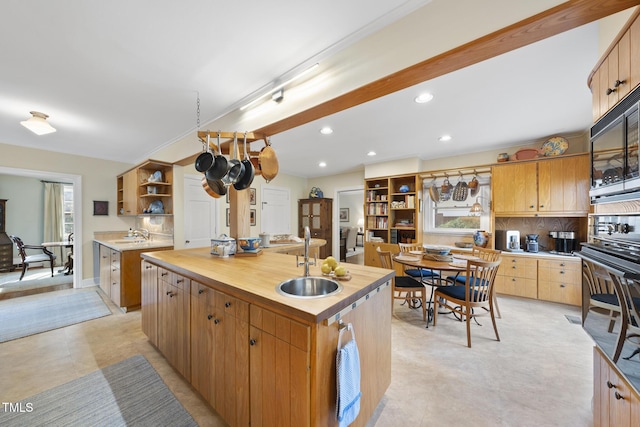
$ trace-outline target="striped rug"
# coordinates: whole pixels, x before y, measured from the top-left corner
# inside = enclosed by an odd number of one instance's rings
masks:
[[[43,426],[154,426],[198,426],[193,419],[167,387],[155,370],[141,354],[18,402],[0,406],[0,424],[4,427]]]
[[[0,301],[0,343],[51,330],[109,315],[112,313],[95,290],[84,292],[67,293],[59,294],[54,292]]]

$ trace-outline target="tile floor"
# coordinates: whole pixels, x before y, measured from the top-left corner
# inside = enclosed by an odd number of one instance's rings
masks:
[[[380,427],[405,425],[418,426],[591,426],[592,366],[592,342],[580,326],[569,322],[565,315],[579,316],[579,308],[524,299],[501,297],[499,301],[503,319],[497,319],[502,342],[496,342],[488,317],[479,319],[484,326],[474,325],[472,331],[472,349],[466,348],[465,325],[445,315],[439,316],[438,326],[425,329],[420,312],[397,305],[392,325],[393,353],[392,382],[370,426]],[[0,344],[0,402],[14,402],[137,354],[144,354],[183,405],[201,426],[220,426],[225,425],[191,387],[176,374],[161,355],[148,342],[140,327],[140,310],[124,314],[110,303],[113,315],[52,331]],[[84,292],[89,291],[69,289],[58,292]]]

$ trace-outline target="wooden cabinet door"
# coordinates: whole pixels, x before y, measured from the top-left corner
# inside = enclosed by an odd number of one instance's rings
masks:
[[[141,274],[142,278],[141,285],[141,321],[142,329],[154,346],[157,346],[157,326],[158,304],[158,279],[157,275],[158,267],[146,261],[142,261],[141,268]]]
[[[121,288],[121,262],[120,264],[121,253],[115,250],[111,250],[110,258],[111,262],[110,269],[110,298],[117,306],[121,306],[121,295],[122,297]]]
[[[599,97],[599,111],[601,117],[609,110],[609,98],[606,92],[609,87],[609,71],[608,58],[605,58],[598,70],[599,80],[599,88],[600,92]]]
[[[100,269],[100,287],[106,295],[110,298],[111,294],[110,292],[111,286],[111,249],[103,245],[99,245]]]
[[[630,40],[630,30],[627,30],[618,43],[618,56],[617,79],[622,82],[616,89],[617,97],[618,101],[623,99],[630,91],[631,77],[631,63]]]
[[[592,76],[591,84],[592,102],[592,115],[594,124],[601,117],[600,110],[600,98],[601,94],[600,81],[600,70],[599,68],[595,70]]]
[[[310,334],[309,327],[265,310],[251,306],[250,351],[251,426],[310,426],[310,351],[309,346]]]
[[[497,214],[513,214],[532,213],[537,212],[538,199],[537,192],[537,166],[536,162],[523,162],[504,165],[497,165],[492,168],[492,187],[494,211]]]
[[[186,378],[190,380],[190,318],[189,313],[190,303],[189,294],[181,289],[173,286],[164,280],[159,281],[158,307],[159,311],[158,318],[158,347],[170,364],[182,375]]]
[[[594,416],[594,427],[632,427],[637,425],[637,422],[640,418],[640,399],[625,379],[624,380],[612,365],[610,360],[596,347],[594,347],[594,400],[593,404]]]
[[[630,60],[630,78],[629,91],[630,91],[640,84],[640,19],[636,19],[629,28]]]
[[[607,86],[603,87],[603,90],[608,91],[605,94],[607,98],[607,110],[611,109],[616,105],[619,100],[618,92],[618,88],[613,85],[618,79],[618,73],[619,47],[617,43],[611,51],[608,56],[607,61],[608,73],[608,77]]]
[[[319,253],[320,258],[325,258],[332,254],[332,199],[319,198],[317,199],[303,199],[299,200],[299,236],[304,238],[304,227],[309,226],[311,238],[317,238],[326,240],[326,245],[320,248]]]
[[[191,319],[190,323],[191,331],[191,385],[214,407],[213,397],[216,387],[212,387],[215,369],[217,363],[216,356],[215,338],[216,326],[220,321],[215,315],[215,291],[212,289],[192,280],[191,289]]]
[[[133,215],[138,214],[138,180],[137,169],[126,172],[123,176],[123,203],[124,215]]]
[[[589,199],[588,195],[590,174],[589,170],[590,166],[588,155],[544,160],[538,162],[538,195],[539,203],[538,212],[550,212],[578,214],[589,214]]]

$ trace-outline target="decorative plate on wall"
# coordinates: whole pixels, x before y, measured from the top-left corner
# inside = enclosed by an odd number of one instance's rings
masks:
[[[568,149],[569,145],[568,140],[563,137],[557,136],[548,139],[542,146],[541,151],[544,156],[553,156],[562,155]]]

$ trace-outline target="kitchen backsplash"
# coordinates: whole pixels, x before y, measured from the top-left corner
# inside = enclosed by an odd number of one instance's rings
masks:
[[[539,250],[544,251],[554,249],[552,240],[548,235],[549,231],[575,231],[578,242],[584,242],[587,238],[587,218],[563,217],[497,217],[495,220],[495,229],[506,230],[519,230],[521,238],[521,244],[524,244],[524,240],[527,234],[539,234]]]

